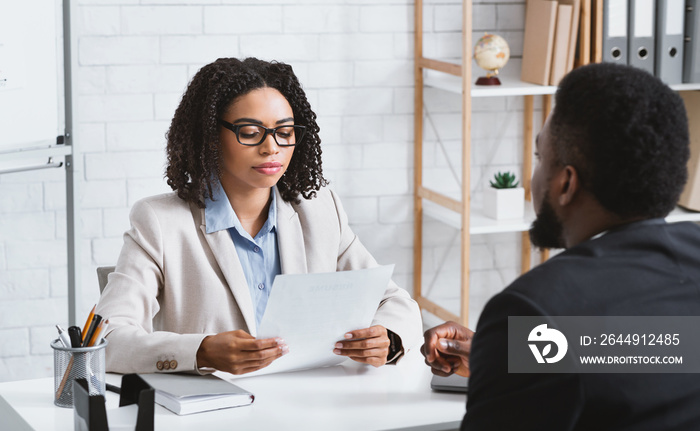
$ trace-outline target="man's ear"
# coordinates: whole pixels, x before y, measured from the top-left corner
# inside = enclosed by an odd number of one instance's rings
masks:
[[[567,206],[574,200],[580,188],[580,183],[577,171],[572,165],[566,165],[556,176],[553,182],[555,187],[555,196],[560,206]]]

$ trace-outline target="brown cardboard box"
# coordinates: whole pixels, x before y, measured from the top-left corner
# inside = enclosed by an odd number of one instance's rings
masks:
[[[689,124],[690,140],[690,158],[688,164],[688,180],[679,200],[679,205],[687,209],[696,211],[700,211],[700,91],[683,91],[679,93],[685,102]]]

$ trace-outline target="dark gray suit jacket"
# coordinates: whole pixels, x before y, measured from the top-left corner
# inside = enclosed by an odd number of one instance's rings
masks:
[[[587,241],[569,249],[523,275],[489,301],[478,322],[470,359],[471,373],[466,416],[461,428],[471,430],[700,430],[700,374],[509,374],[507,370],[507,316],[700,316],[700,227],[691,223],[666,224],[661,218],[633,223],[611,231],[599,238]]]

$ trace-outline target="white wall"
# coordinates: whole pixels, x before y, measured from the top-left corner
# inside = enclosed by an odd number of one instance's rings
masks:
[[[80,321],[98,299],[95,266],[115,264],[128,223],[128,210],[139,198],[169,190],[163,180],[165,133],[186,83],[202,65],[224,56],[253,56],[292,63],[320,120],[325,173],[342,198],[354,229],[381,263],[397,263],[395,281],[412,291],[413,62],[413,2],[409,0],[202,0],[183,2],[160,0],[80,0],[74,30],[78,37],[78,100],[76,140],[82,154],[82,252],[84,301]],[[65,184],[60,169],[0,176],[0,381],[52,375],[53,363],[49,343],[56,335],[54,324],[67,325],[67,298],[65,232]],[[477,194],[488,175],[505,168],[519,169],[522,150],[522,98],[503,98],[474,101],[472,187]],[[485,300],[515,277],[519,266],[519,234],[506,234],[472,237],[472,327]],[[454,230],[434,223],[426,225],[425,282],[438,278],[432,294],[457,311],[459,249],[449,241],[457,234]],[[461,0],[431,0],[425,5],[425,48],[428,56],[459,57]],[[513,58],[522,54],[523,0],[474,1],[474,41],[486,30],[498,32],[510,42]],[[426,93],[426,104],[452,159],[459,157],[459,97],[434,90]],[[426,180],[454,189],[445,159],[433,144],[434,134],[426,124]]]

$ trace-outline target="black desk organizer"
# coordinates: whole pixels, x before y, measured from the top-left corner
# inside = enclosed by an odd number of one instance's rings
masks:
[[[89,395],[87,380],[81,378],[73,381],[74,427],[76,431],[109,431],[105,403],[104,395]],[[138,404],[138,410],[135,431],[154,431],[154,412],[155,390],[137,374],[127,374],[122,377],[119,407]]]

